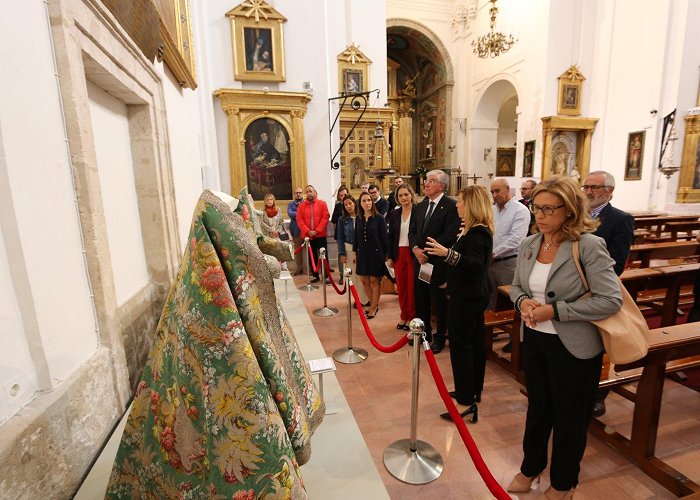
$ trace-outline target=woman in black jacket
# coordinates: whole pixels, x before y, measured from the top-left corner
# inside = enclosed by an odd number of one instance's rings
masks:
[[[370,305],[366,313],[368,319],[372,319],[376,315],[381,292],[381,281],[385,268],[385,258],[388,246],[387,239],[387,227],[384,217],[377,211],[371,196],[367,193],[361,193],[359,200],[359,213],[356,219],[353,250],[356,254],[356,266],[357,274],[360,279],[365,290],[370,299]]]
[[[436,242],[433,238],[429,238],[426,247],[429,254],[444,257],[447,265],[447,291],[450,297],[448,313],[448,328],[450,339],[450,355],[455,386],[455,390],[451,395],[456,398],[457,403],[469,407],[461,413],[462,417],[471,415],[471,422],[476,423],[478,419],[478,409],[476,403],[480,401],[485,372],[484,315],[490,292],[488,269],[492,248],[493,222],[493,213],[488,193],[483,186],[468,186],[459,192],[457,203],[458,212],[464,223],[464,228],[454,245],[449,249]],[[450,419],[449,413],[442,413],[441,418]]]

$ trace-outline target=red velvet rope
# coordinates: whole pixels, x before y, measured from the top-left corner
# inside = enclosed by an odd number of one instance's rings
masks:
[[[302,244],[294,250],[294,255],[296,255],[301,252],[304,246],[304,244]]]
[[[511,498],[497,481],[495,480],[483,459],[458,410],[450,397],[439,369],[436,363],[434,353],[429,349],[425,349],[425,355],[440,395],[454,422],[476,468],[492,495],[499,500],[508,500]]]
[[[333,278],[327,259],[323,259],[323,263],[326,273],[326,275],[329,279],[331,284],[335,290],[337,294],[342,295],[347,291],[347,280],[344,281],[344,286],[342,290],[338,288]]]
[[[407,344],[408,340],[407,336],[403,336],[396,343],[390,346],[384,346],[376,341],[370,329],[363,309],[362,310],[361,302],[354,284],[349,287],[354,298],[356,304],[358,304],[357,309],[359,315],[367,336],[374,347],[381,352],[386,353],[392,353],[398,350]]]
[[[310,245],[308,245],[309,258],[314,275],[315,274],[319,273],[318,272],[317,266],[314,258],[312,249]]]

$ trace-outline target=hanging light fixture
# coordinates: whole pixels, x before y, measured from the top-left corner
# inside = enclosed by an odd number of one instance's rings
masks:
[[[488,34],[483,35],[472,41],[473,53],[480,58],[497,57],[501,54],[506,52],[518,41],[511,35],[506,35],[500,32],[496,32],[494,28],[498,11],[496,4],[497,0],[490,0],[492,5],[489,11],[490,15],[490,30]]]

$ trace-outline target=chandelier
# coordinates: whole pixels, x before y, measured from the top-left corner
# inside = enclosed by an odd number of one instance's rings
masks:
[[[473,53],[483,59],[489,57],[495,58],[501,54],[506,52],[518,41],[511,35],[506,35],[500,32],[496,32],[494,28],[498,11],[496,4],[496,0],[490,0],[492,5],[489,11],[490,15],[490,30],[488,34],[483,35],[472,41]]]

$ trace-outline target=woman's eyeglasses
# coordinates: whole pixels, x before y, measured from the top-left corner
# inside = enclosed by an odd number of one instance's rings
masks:
[[[557,206],[542,206],[531,204],[529,207],[530,211],[535,215],[540,210],[544,215],[549,216],[553,215],[557,209],[561,208],[565,206],[564,204]]]

